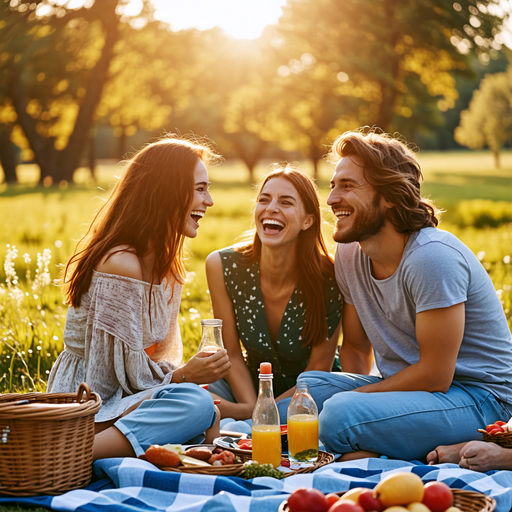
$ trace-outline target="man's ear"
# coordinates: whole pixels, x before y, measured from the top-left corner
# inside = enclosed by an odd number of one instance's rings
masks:
[[[395,203],[388,202],[381,194],[380,201],[381,199],[381,206],[383,206],[387,208],[388,209],[390,209],[396,206]]]
[[[315,218],[313,214],[309,214],[311,215],[308,215],[303,224],[301,229],[304,230],[306,230],[310,228],[314,223],[315,222]]]

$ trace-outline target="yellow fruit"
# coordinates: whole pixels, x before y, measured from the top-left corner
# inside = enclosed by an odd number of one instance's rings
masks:
[[[374,491],[374,496],[381,501],[384,507],[390,507],[396,505],[406,505],[415,502],[421,502],[424,494],[424,486],[420,477],[410,472],[399,472],[389,476],[377,484]]]
[[[344,494],[343,493],[342,499],[348,499],[358,503],[358,500],[359,496],[363,490],[367,490],[364,488],[354,488]]]
[[[384,512],[407,512],[407,510],[405,507],[399,506],[392,506],[385,509]]]
[[[431,512],[429,508],[425,505],[422,503],[416,502],[412,502],[414,503],[411,503],[406,507],[409,512]]]
[[[451,507],[450,507],[444,512],[460,512],[462,511],[458,508],[453,506]]]

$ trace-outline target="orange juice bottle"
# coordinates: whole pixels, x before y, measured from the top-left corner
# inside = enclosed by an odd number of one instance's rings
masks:
[[[279,415],[277,407],[274,399],[272,382],[273,376],[271,363],[264,362],[260,364],[259,387],[259,393],[252,417],[252,458],[260,464],[272,464],[274,468],[279,467],[281,462],[281,439]]]
[[[297,384],[295,393],[290,403],[287,414],[287,429],[289,457],[290,461],[297,462],[315,462],[318,457],[319,444],[318,435],[318,409],[314,400],[309,393],[308,384],[300,381]]]

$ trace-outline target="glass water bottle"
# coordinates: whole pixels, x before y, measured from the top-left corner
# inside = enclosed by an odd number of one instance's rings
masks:
[[[259,392],[257,401],[252,416],[252,458],[260,464],[271,464],[275,468],[279,467],[281,463],[281,436],[279,414],[275,401],[273,391],[273,384],[272,365],[268,362],[260,363],[259,388]]]
[[[309,392],[309,384],[299,381],[297,384],[295,393],[289,405],[287,413],[287,428],[289,459],[294,462],[315,462],[318,457],[319,445],[318,434],[319,430],[318,415],[318,409],[316,404]]]
[[[215,353],[219,350],[224,348],[222,337],[222,320],[218,319],[207,319],[201,320],[202,332],[202,338],[197,352]]]

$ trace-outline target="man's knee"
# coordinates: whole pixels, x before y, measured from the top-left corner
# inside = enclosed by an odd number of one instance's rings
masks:
[[[362,403],[362,397],[361,393],[348,391],[339,393],[335,395],[324,403],[323,409],[319,416],[319,438],[327,445],[332,445],[331,440],[340,436],[341,431],[349,432],[352,427],[368,420],[368,414],[372,414]]]

